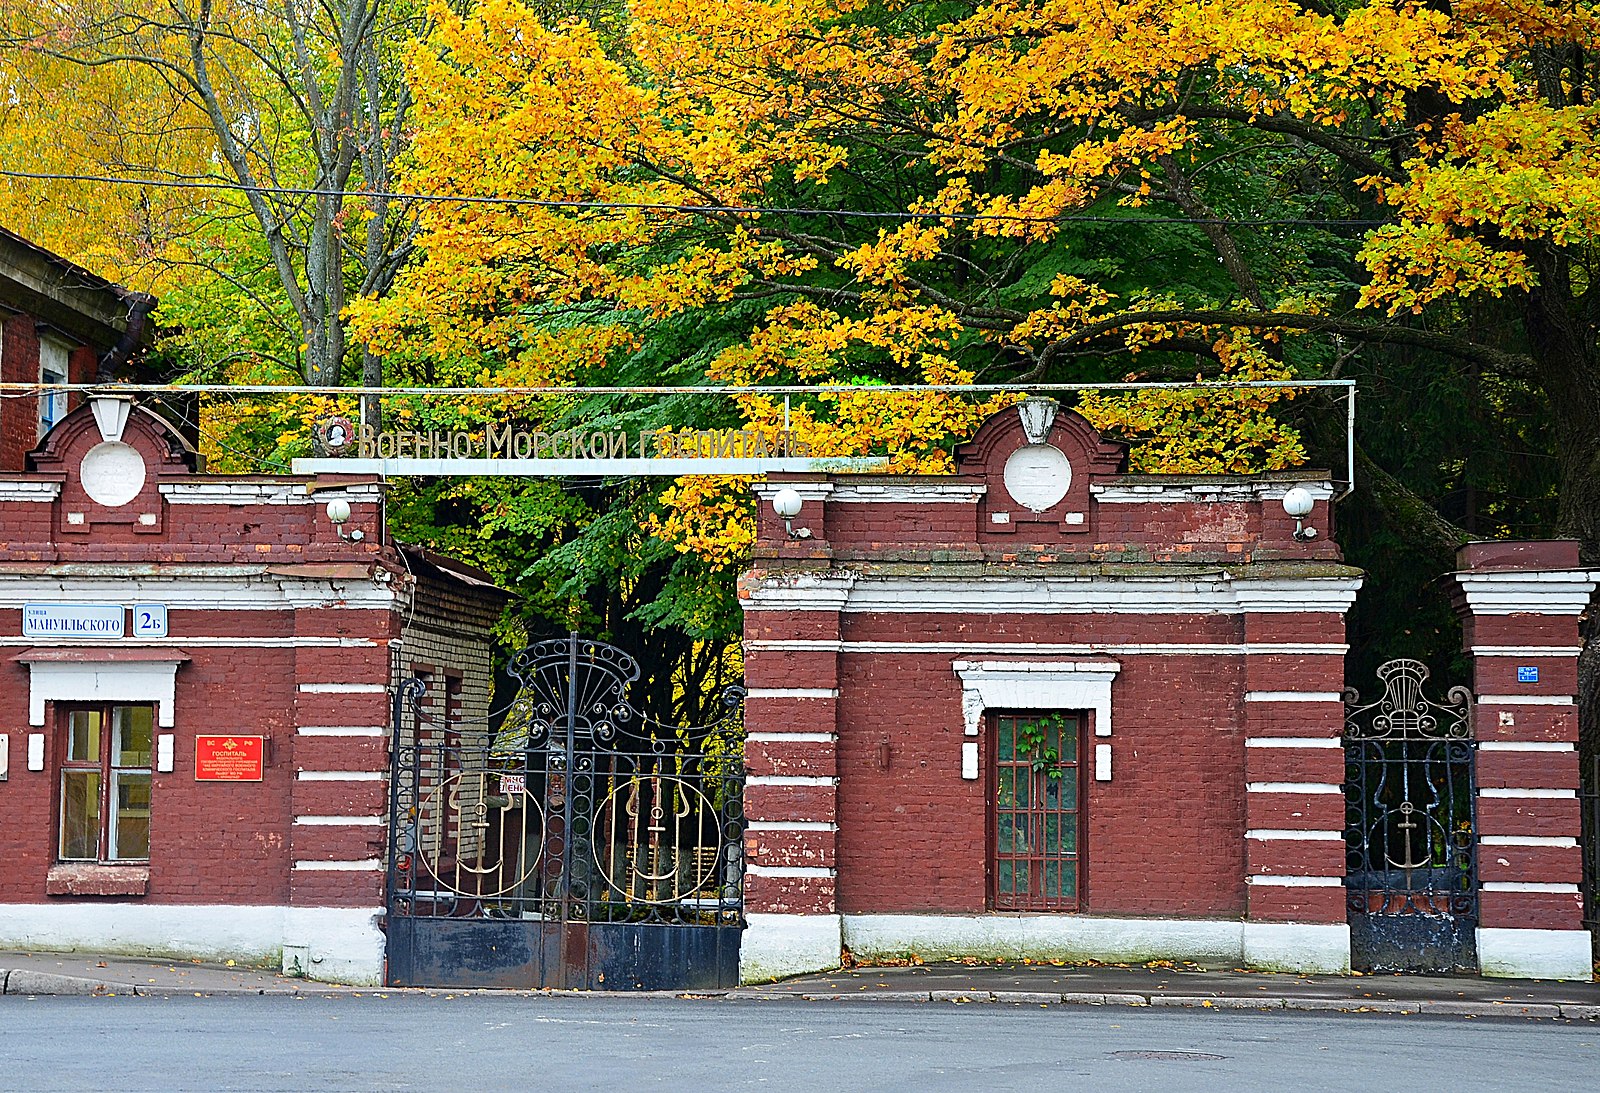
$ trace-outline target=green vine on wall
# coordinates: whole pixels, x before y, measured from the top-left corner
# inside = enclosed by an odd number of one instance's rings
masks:
[[[1017,721],[1015,744],[1018,756],[1029,757],[1032,770],[1036,773],[1044,772],[1050,780],[1059,780],[1064,773],[1060,765],[1061,758],[1058,746],[1046,744],[1052,738],[1051,731],[1055,729],[1053,739],[1059,741],[1067,730],[1067,719],[1064,714],[1056,713],[1034,719]]]

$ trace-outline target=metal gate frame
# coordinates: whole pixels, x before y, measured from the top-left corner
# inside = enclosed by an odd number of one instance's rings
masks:
[[[1345,882],[1353,968],[1366,971],[1477,972],[1476,933],[1479,889],[1476,862],[1476,748],[1471,725],[1472,694],[1464,687],[1451,687],[1445,704],[1434,703],[1423,693],[1430,671],[1420,661],[1396,658],[1377,669],[1385,690],[1378,701],[1363,706],[1355,689],[1345,690],[1346,719],[1344,736],[1347,870]]]
[[[401,986],[678,990],[736,987],[743,915],[743,688],[729,687],[722,693],[723,716],[707,726],[675,726],[654,720],[628,702],[628,687],[640,677],[638,662],[617,647],[571,635],[522,649],[508,666],[520,689],[508,708],[486,719],[455,719],[432,709],[425,681],[407,680],[393,695],[392,760],[386,927],[388,985]]]

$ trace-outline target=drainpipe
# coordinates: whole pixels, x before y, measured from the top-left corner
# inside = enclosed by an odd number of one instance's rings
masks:
[[[115,380],[117,370],[127,362],[142,340],[147,318],[158,305],[158,298],[145,293],[129,292],[124,297],[129,307],[126,329],[117,343],[98,358],[95,383],[109,383]]]

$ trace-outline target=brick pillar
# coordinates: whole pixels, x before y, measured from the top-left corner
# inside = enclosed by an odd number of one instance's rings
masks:
[[[296,700],[294,724],[290,902],[284,926],[284,963],[314,978],[381,983],[384,944],[376,923],[383,910],[386,817],[388,809],[389,638],[392,618],[388,609],[365,610],[302,608],[296,612],[296,634],[303,637],[362,637],[370,640],[368,647],[347,651],[313,647],[301,650],[296,659]],[[443,703],[442,678],[434,702]]]
[[[741,947],[741,978],[751,981],[836,967],[842,958],[841,923],[836,900],[837,860],[837,746],[840,616],[849,584],[837,578],[800,576],[767,578],[753,572],[741,584],[745,613],[747,708],[745,815],[747,819],[745,901],[748,924]]]
[[[1345,892],[1343,705],[1345,630],[1344,616],[1361,581],[1342,577],[1334,580],[1240,582],[1235,588],[1244,611],[1245,685],[1243,720],[1245,731],[1247,919],[1243,934],[1244,961],[1252,966],[1311,972],[1347,973],[1351,959]]]
[[[1472,662],[1478,788],[1477,815],[1480,918],[1477,939],[1480,968],[1484,975],[1588,980],[1592,970],[1590,937],[1582,927],[1580,816],[1576,793],[1579,784],[1577,694],[1578,619],[1589,603],[1598,575],[1578,568],[1578,543],[1568,540],[1533,542],[1486,542],[1466,545],[1458,557],[1456,606],[1463,623],[1465,650]]]

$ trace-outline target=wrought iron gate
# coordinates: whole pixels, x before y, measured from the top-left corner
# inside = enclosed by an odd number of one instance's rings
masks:
[[[1583,925],[1590,931],[1593,953],[1596,960],[1600,962],[1600,756],[1590,756],[1582,769],[1579,797],[1582,820],[1581,835],[1583,870]]]
[[[619,990],[696,989],[737,985],[742,903],[743,690],[734,686],[723,693],[724,716],[708,726],[682,727],[654,721],[628,702],[627,687],[640,676],[636,661],[614,646],[572,637],[535,644],[514,656],[510,669],[521,690],[501,719],[460,720],[419,680],[408,681],[395,696],[387,914],[388,984],[400,986],[558,987]]]
[[[1361,706],[1355,689],[1345,691],[1347,893],[1353,967],[1366,971],[1477,971],[1475,933],[1478,917],[1478,890],[1475,859],[1475,752],[1470,723],[1471,695],[1464,687],[1451,688],[1444,706],[1430,701],[1423,692],[1429,670],[1417,660],[1400,659],[1385,663],[1377,672],[1385,690],[1378,702]]]

